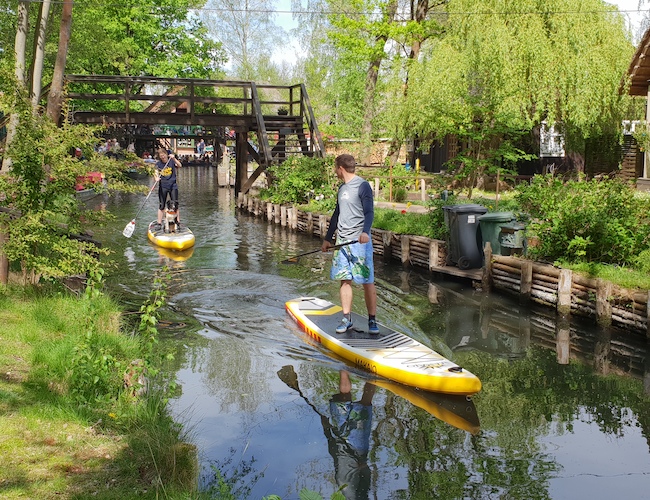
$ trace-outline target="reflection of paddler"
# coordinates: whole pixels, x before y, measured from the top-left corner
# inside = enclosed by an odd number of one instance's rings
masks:
[[[367,457],[369,449],[372,420],[372,398],[376,389],[372,384],[367,382],[364,386],[362,397],[359,401],[352,401],[349,373],[344,370],[340,370],[339,393],[333,395],[329,402],[331,419],[323,415],[319,411],[304,395],[299,388],[297,375],[290,364],[278,371],[278,375],[283,382],[298,392],[308,405],[313,408],[320,417],[323,430],[328,442],[328,450],[334,461],[336,481],[346,499],[368,500],[371,483],[371,472],[367,462]]]
[[[480,432],[480,425],[475,405],[470,398],[460,395],[449,395],[425,391],[387,380],[377,379],[370,382],[391,392],[424,410],[450,425],[475,435]]]
[[[155,246],[161,256],[168,258],[175,261],[180,262],[188,260],[193,254],[194,250],[194,245],[188,249],[180,251]]]

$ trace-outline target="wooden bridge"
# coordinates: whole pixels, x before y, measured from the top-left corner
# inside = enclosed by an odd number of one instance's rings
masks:
[[[304,84],[281,86],[242,81],[233,81],[121,76],[65,75],[70,123],[99,124],[126,128],[131,135],[164,138],[211,138],[216,142],[225,145],[227,138],[223,132],[227,126],[234,131],[236,164],[235,193],[247,193],[255,181],[269,166],[283,162],[291,155],[301,155],[313,157],[324,157],[325,149]],[[168,130],[158,135],[154,133],[156,125],[185,127],[182,134]],[[248,176],[248,155],[257,162],[258,167]],[[251,140],[253,134],[256,138],[256,148]],[[102,100],[102,107],[96,104]]]

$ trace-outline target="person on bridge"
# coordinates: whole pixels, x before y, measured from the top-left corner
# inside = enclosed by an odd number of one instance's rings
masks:
[[[352,282],[363,284],[365,301],[368,314],[368,333],[375,335],[379,333],[376,318],[376,291],[374,280],[373,247],[370,234],[374,216],[374,206],[372,189],[367,181],[355,174],[356,161],[352,155],[342,154],[335,159],[335,174],[343,183],[338,190],[336,207],[331,218],[329,227],[321,248],[324,253],[332,246],[334,233],[336,230],[336,245],[353,241],[357,242],[342,247],[334,252],[330,274],[332,279],[340,280],[340,298],[344,316],[340,324],[336,329],[336,333],[344,333],[353,328],[351,313],[353,296]]]
[[[160,181],[158,193],[159,197],[159,206],[157,220],[157,224],[154,229],[161,230],[167,199],[169,197],[173,209],[178,214],[176,215],[177,231],[180,227],[180,216],[178,198],[177,175],[177,169],[183,165],[175,156],[162,147],[158,151],[158,159],[154,173],[155,180]]]

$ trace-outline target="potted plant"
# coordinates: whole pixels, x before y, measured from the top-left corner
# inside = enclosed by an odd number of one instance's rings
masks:
[[[278,108],[277,114],[280,115],[288,115],[289,111],[287,107],[282,106]]]

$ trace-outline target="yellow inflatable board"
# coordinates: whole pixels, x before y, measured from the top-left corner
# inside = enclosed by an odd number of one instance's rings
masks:
[[[154,225],[156,221],[149,223],[147,235],[149,240],[154,244],[162,248],[179,251],[187,250],[195,245],[195,237],[191,230],[184,225],[181,225],[181,229],[179,232],[169,233],[165,233],[162,229],[158,230],[154,230]]]
[[[372,373],[391,380],[428,391],[460,395],[471,395],[481,391],[481,382],[475,375],[426,346],[401,333],[380,324],[380,334],[372,335],[361,329],[367,325],[367,319],[352,312],[352,322],[358,327],[342,334],[335,333],[336,326],[340,323],[342,316],[341,308],[324,299],[312,297],[303,297],[287,301],[285,306],[288,313],[306,333],[335,354]]]

